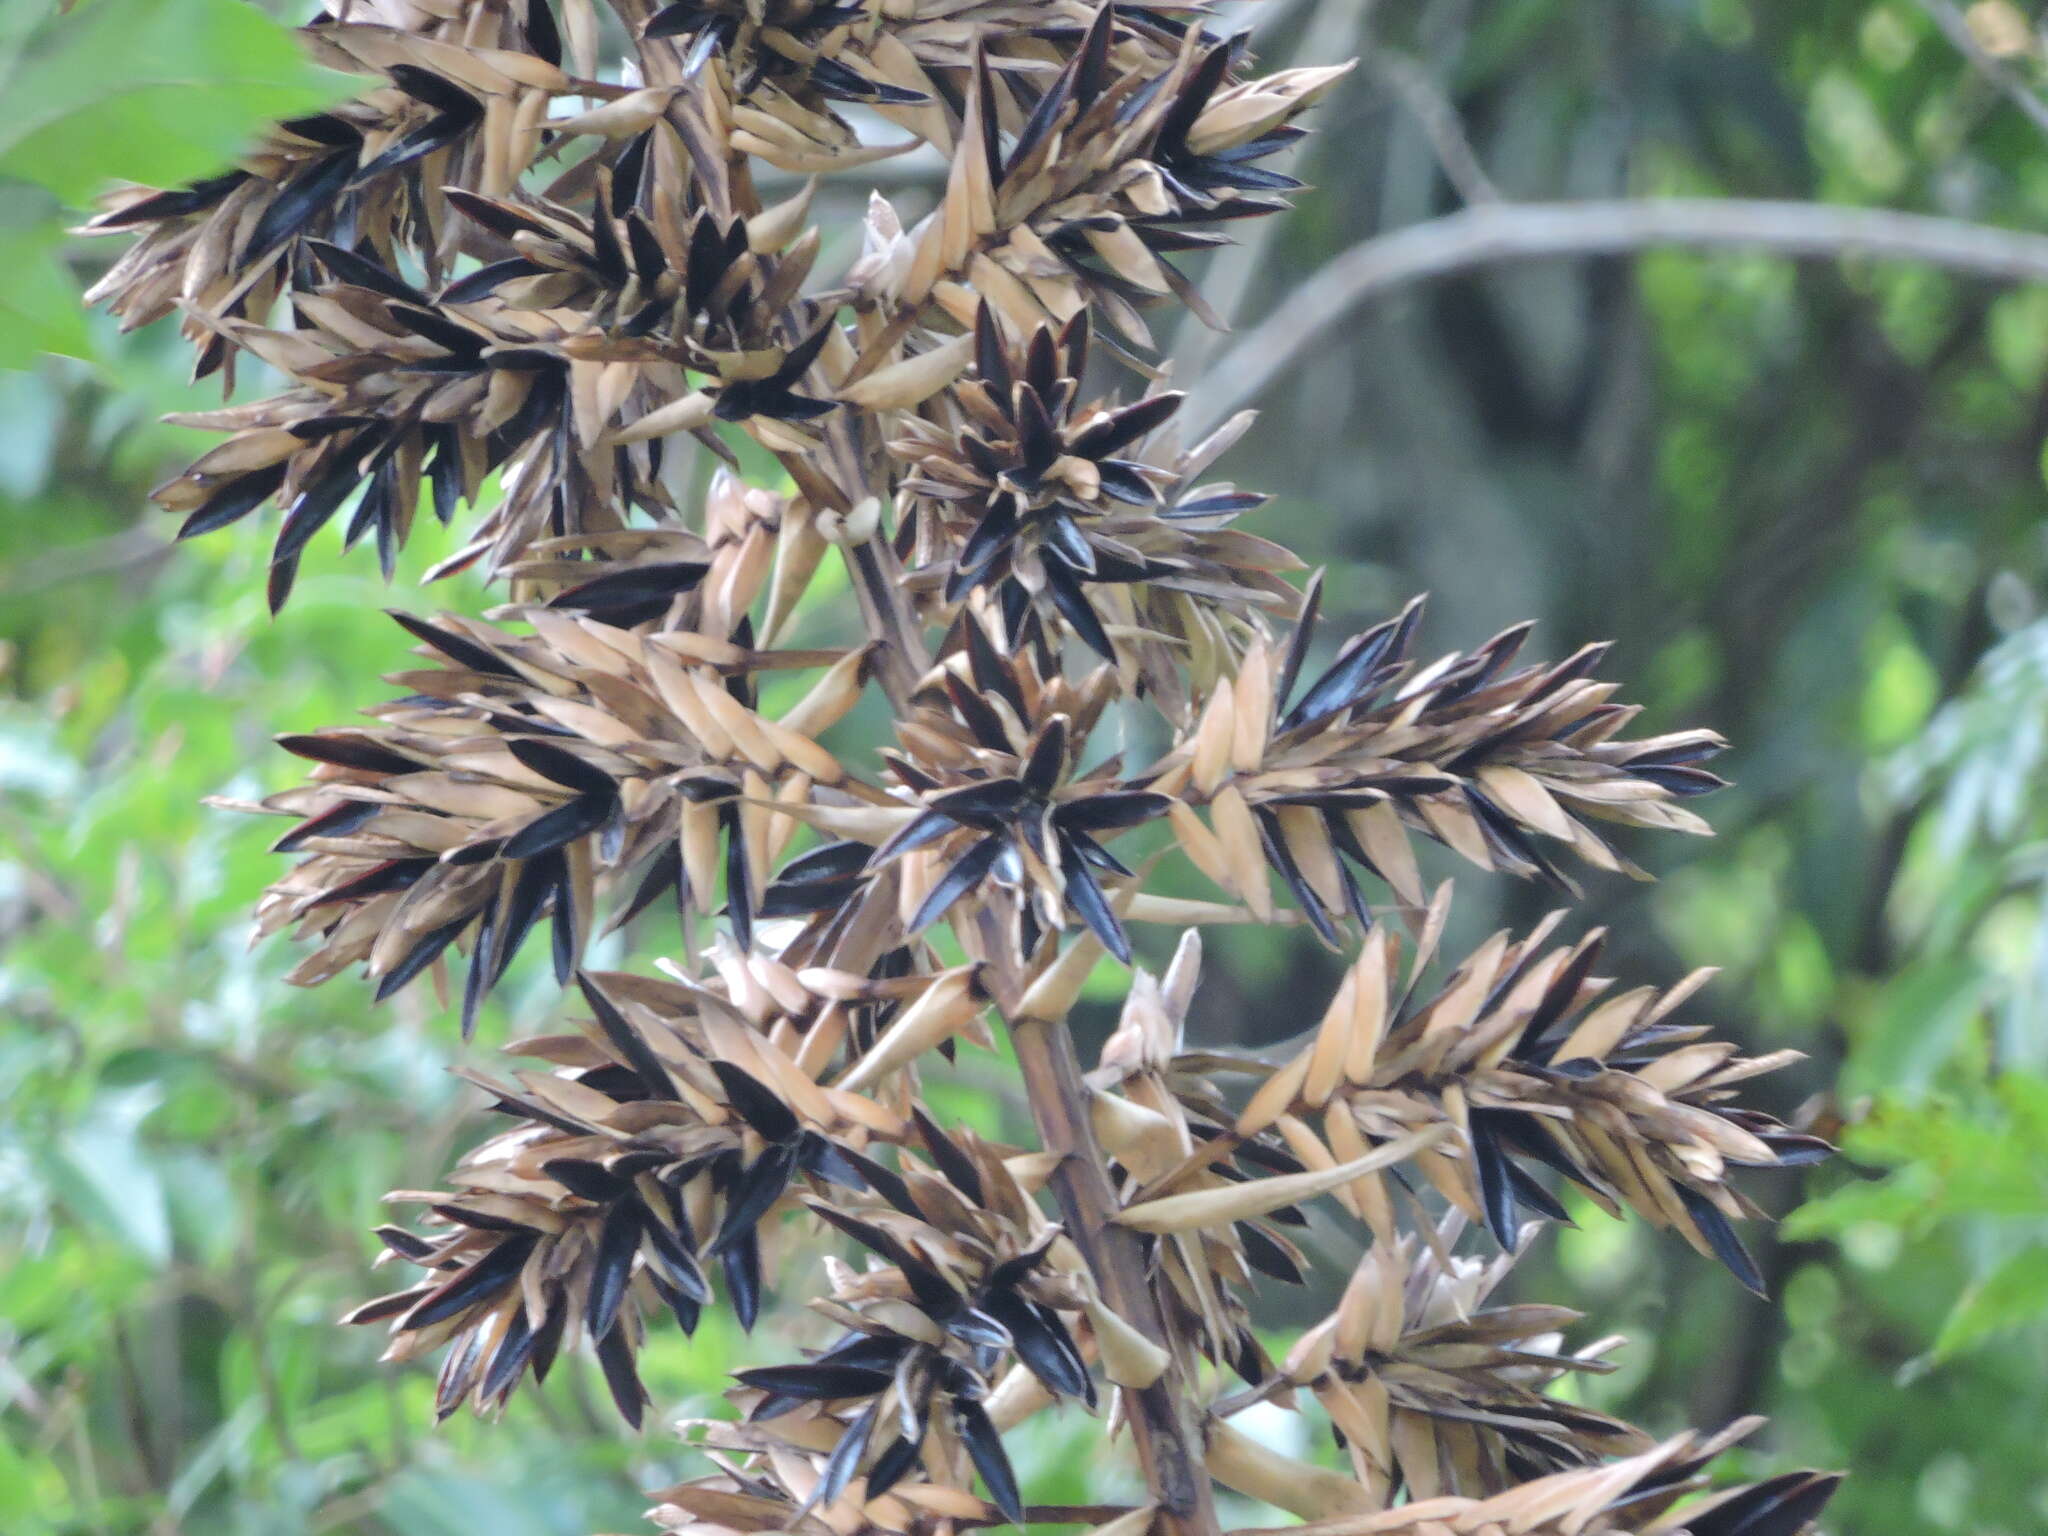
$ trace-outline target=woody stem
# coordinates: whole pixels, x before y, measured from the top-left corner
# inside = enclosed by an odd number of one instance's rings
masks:
[[[1119,1205],[1104,1155],[1093,1133],[1087,1096],[1066,1023],[1024,1018],[1011,1020],[1010,1027],[1030,1105],[1044,1149],[1060,1157],[1049,1180],[1070,1237],[1088,1265],[1102,1302],[1168,1353],[1168,1365],[1156,1381],[1142,1390],[1125,1390],[1126,1411],[1145,1478],[1167,1536],[1216,1536],[1219,1531],[1192,1382],[1167,1320],[1148,1281],[1143,1236],[1114,1222]]]
[[[865,627],[874,646],[874,675],[899,718],[906,716],[910,697],[931,666],[931,654],[904,584],[905,574],[879,517],[894,500],[893,477],[875,418],[849,407],[834,415],[826,427],[821,451],[813,462],[788,454],[778,455],[812,505],[852,516],[866,504],[874,514],[865,529],[855,530],[841,546]]]
[[[1204,1433],[1181,1349],[1149,1283],[1144,1238],[1114,1221],[1120,1207],[1105,1156],[1093,1133],[1087,1095],[1066,1023],[1013,1017],[1010,1026],[1029,1103],[1043,1148],[1060,1158],[1049,1180],[1069,1235],[1083,1256],[1102,1302],[1167,1352],[1168,1366],[1148,1388],[1126,1391],[1126,1412],[1148,1489],[1159,1508],[1162,1536],[1220,1536],[1206,1465]],[[899,714],[931,663],[921,628],[910,608],[893,552],[878,528],[872,537],[845,548],[870,637],[877,643],[876,677]],[[872,495],[887,490],[888,476],[866,434],[854,429],[836,444]],[[1000,996],[1009,995],[1020,956],[1003,955],[1001,929],[984,909],[982,931]]]
[[[907,711],[910,695],[931,665],[920,628],[903,599],[902,570],[878,531],[872,539],[846,547],[845,553],[871,637],[876,641],[875,676],[899,717]]]

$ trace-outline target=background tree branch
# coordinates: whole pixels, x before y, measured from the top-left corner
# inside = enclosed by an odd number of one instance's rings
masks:
[[[1342,335],[1339,321],[1357,307],[1392,291],[1482,267],[1545,259],[1627,254],[1668,245],[1704,250],[1756,250],[1803,258],[1865,257],[1926,263],[1959,272],[2012,282],[2048,281],[2048,236],[1933,216],[1879,209],[1745,199],[1618,199],[1571,203],[1502,203],[1481,205],[1369,239],[1325,265],[1231,347],[1195,388],[1194,415],[1211,425],[1255,400],[1263,389],[1307,353]]]

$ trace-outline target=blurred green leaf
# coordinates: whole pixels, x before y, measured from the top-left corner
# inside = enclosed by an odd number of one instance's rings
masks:
[[[7,283],[0,287],[0,370],[29,368],[39,353],[48,352],[88,358],[92,351],[74,280],[58,258],[64,236],[55,227],[10,228],[0,224],[0,270],[7,272]]]
[[[1783,1228],[1787,1237],[1798,1239],[1840,1234],[1855,1226],[1872,1222],[1904,1226],[1926,1214],[1937,1187],[1932,1171],[1915,1165],[1885,1179],[1854,1183],[1805,1203],[1786,1217]]]
[[[1881,992],[1866,1015],[1855,1024],[1855,1054],[1844,1073],[1843,1092],[1855,1094],[1890,1088],[1910,1093],[1913,1085],[1929,1083],[1933,1070],[1955,1050],[1977,1014],[1986,987],[1978,966],[1968,959],[1958,958],[1917,966]]]
[[[159,1169],[140,1144],[136,1133],[142,1119],[156,1104],[156,1092],[151,1086],[101,1094],[84,1121],[41,1152],[40,1160],[57,1202],[82,1221],[117,1238],[145,1260],[160,1266],[170,1259],[171,1233],[166,1193]]]
[[[216,172],[247,147],[254,131],[267,121],[315,111],[342,95],[340,78],[311,64],[285,28],[245,0],[89,0],[29,31],[22,23],[50,9],[31,0],[9,0],[6,32],[0,34],[0,86],[8,105],[0,124],[0,173],[43,185],[72,207],[81,207],[113,177],[166,187]]]
[[[1983,1280],[1966,1291],[1944,1323],[1933,1345],[1937,1357],[1949,1357],[2006,1330],[2048,1317],[2048,1246],[2028,1249],[2008,1259]]]
[[[2024,1536],[2041,1528],[2044,1348],[2033,1256],[2048,1244],[2048,542],[2042,541],[2043,298],[1917,268],[1676,252],[1467,275],[1343,318],[1219,471],[1282,497],[1245,525],[1328,565],[1332,638],[1432,588],[1431,633],[1448,648],[1530,615],[1550,656],[1603,637],[1659,730],[1707,723],[1730,736],[1733,790],[1701,804],[1721,838],[1672,853],[1620,832],[1621,851],[1656,863],[1657,937],[1630,882],[1588,880],[1585,924],[1609,922],[1645,980],[1695,962],[1726,969],[1688,1010],[1725,1037],[1812,1054],[1776,1078],[1787,1113],[1848,1067],[1846,1151],[1783,1231],[1744,1227],[1765,1262],[1794,1267],[1773,1321],[1673,1243],[1566,1196],[1578,1222],[1524,1260],[1528,1296],[1580,1302],[1633,1340],[1582,1400],[1662,1425],[1680,1399],[1775,1417],[1748,1470],[1850,1465],[1835,1528],[1878,1536]],[[287,943],[244,951],[249,900],[278,871],[265,826],[196,807],[201,794],[259,795],[294,778],[267,736],[350,719],[405,649],[379,606],[481,608],[474,584],[412,585],[440,550],[425,529],[392,590],[323,539],[285,621],[262,613],[263,522],[165,554],[145,494],[199,439],[150,417],[214,404],[168,323],[133,334],[77,315],[72,282],[116,257],[119,241],[60,242],[57,210],[118,179],[172,184],[217,170],[276,112],[308,110],[327,88],[262,11],[230,0],[0,0],[0,167],[13,176],[0,347],[18,365],[42,347],[100,356],[0,378],[0,942],[0,1530],[34,1536],[321,1533],[639,1530],[640,1493],[702,1465],[659,1433],[628,1442],[585,1411],[591,1371],[578,1359],[492,1424],[431,1424],[433,1362],[379,1368],[375,1330],[334,1330],[331,1318],[378,1287],[364,1230],[388,1187],[432,1185],[478,1128],[475,1096],[448,1076],[511,1032],[557,1026],[551,983],[515,987],[471,1055],[426,999],[370,1010],[358,987],[286,988]],[[1911,0],[1705,0],[1636,7],[1508,4],[1349,8],[1442,86],[1509,195],[1838,197],[2029,229],[2048,227],[2048,160],[2035,127],[1976,78]],[[1327,260],[1378,232],[1455,206],[1426,132],[1361,73],[1331,101],[1301,167],[1324,191],[1263,243],[1189,273],[1252,322]],[[1269,1043],[1327,997],[1333,963],[1302,933],[1210,930],[1215,990],[1190,1032],[1205,1043]],[[727,1370],[770,1346],[709,1318],[696,1336],[652,1334],[646,1360],[660,1415],[721,1411]],[[1004,1057],[969,1050],[932,1084],[942,1114],[1021,1143]],[[1101,1422],[1073,1414],[1023,1437],[1014,1454],[1036,1485],[1079,1492]],[[1460,880],[1461,904],[1476,927],[1533,921],[1548,898],[1508,882]],[[1345,6],[1254,7],[1271,63]],[[1092,977],[1085,1032],[1104,1028],[1121,972]],[[638,965],[673,939],[653,922],[606,962]],[[1797,1176],[1755,1176],[1772,1210],[1798,1200]],[[872,747],[891,730],[878,707],[848,723]],[[858,220],[860,186],[846,182],[832,216]],[[749,473],[780,472],[741,436]],[[838,560],[819,599],[846,603]],[[1282,1348],[1295,1316],[1261,1318]],[[2034,88],[2038,58],[2007,61]]]

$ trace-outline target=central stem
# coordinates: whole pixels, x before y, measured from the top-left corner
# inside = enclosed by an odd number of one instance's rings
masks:
[[[1185,1361],[1149,1282],[1144,1237],[1115,1223],[1120,1206],[1104,1154],[1095,1137],[1085,1088],[1066,1024],[1016,1017],[1009,1023],[1041,1145],[1060,1158],[1049,1180],[1068,1233],[1082,1254],[1101,1301],[1166,1352],[1169,1365],[1148,1388],[1124,1389],[1127,1419],[1163,1536],[1221,1536],[1205,1462],[1205,1442]],[[877,647],[876,676],[900,718],[907,713],[911,694],[930,666],[930,653],[882,529],[846,548],[865,627]],[[870,494],[887,507],[894,489],[877,435],[866,422],[849,414],[827,428],[827,450],[820,464],[788,463],[799,484],[818,481],[819,503],[849,509]],[[993,934],[988,957],[1000,975],[998,996],[1012,995],[1017,957],[1004,953],[999,934]],[[993,928],[983,911],[984,933]]]
[[[1115,1222],[1119,1204],[1104,1155],[1094,1135],[1085,1088],[1065,1023],[1025,1018],[1009,1025],[1042,1147],[1060,1158],[1049,1180],[1069,1234],[1088,1265],[1103,1303],[1167,1352],[1169,1364],[1151,1387],[1125,1391],[1126,1411],[1143,1471],[1168,1536],[1216,1536],[1219,1531],[1189,1377],[1148,1279],[1143,1236]]]

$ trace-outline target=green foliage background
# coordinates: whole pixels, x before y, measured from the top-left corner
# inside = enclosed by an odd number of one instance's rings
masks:
[[[1635,1338],[1598,1398],[1659,1428],[1769,1412],[1753,1463],[1850,1466],[1835,1529],[2021,1535],[2048,1523],[2048,762],[2048,557],[2039,454],[2048,432],[2048,289],[1995,287],[1911,266],[1663,253],[1632,262],[1559,262],[1441,282],[1338,318],[1260,402],[1267,416],[1228,468],[1281,498],[1252,525],[1332,565],[1339,617],[1367,620],[1427,587],[1442,648],[1532,615],[1548,655],[1603,636],[1653,724],[1712,724],[1737,742],[1713,845],[1648,848],[1660,885],[1596,888],[1590,920],[1617,924],[1618,960],[1653,977],[1720,964],[1700,1015],[1750,1046],[1811,1053],[1767,1092],[1847,1122],[1847,1157],[1812,1180],[1759,1190],[1789,1221],[1756,1239],[1776,1300],[1760,1305],[1690,1255],[1595,1213],[1545,1241],[1518,1283]],[[451,1023],[418,996],[372,1012],[364,988],[285,989],[283,949],[246,950],[246,911],[275,868],[264,826],[201,808],[206,794],[255,795],[294,776],[267,737],[345,720],[404,651],[381,605],[481,607],[480,590],[412,586],[437,553],[426,539],[389,595],[359,560],[316,554],[284,620],[264,618],[256,541],[228,536],[171,553],[143,495],[192,445],[155,416],[194,399],[166,329],[122,337],[74,300],[111,251],[62,234],[91,190],[116,175],[162,184],[208,171],[262,118],[307,109],[334,87],[241,0],[89,0],[59,19],[39,0],[0,0],[0,919],[0,1528],[12,1532],[566,1536],[636,1528],[643,1491],[685,1473],[688,1458],[663,1431],[623,1439],[577,1371],[520,1397],[501,1424],[430,1426],[430,1375],[375,1366],[376,1341],[328,1325],[374,1286],[365,1231],[386,1188],[430,1184],[477,1129]],[[1325,108],[1302,162],[1320,192],[1210,276],[1224,308],[1254,319],[1340,249],[1457,205],[1399,71],[1409,67],[1453,102],[1482,164],[1510,199],[1733,194],[1901,207],[2035,230],[2048,229],[2048,139],[1966,66],[1916,3],[1836,0],[1269,0],[1257,16],[1270,60],[1363,50],[1368,63]],[[1200,1025],[1210,1039],[1264,1040],[1317,1004],[1336,963],[1280,934],[1221,940]],[[696,1340],[658,1339],[647,1372],[664,1417],[710,1410],[743,1342],[711,1321]],[[1019,1457],[1047,1501],[1080,1496],[1095,1426],[1076,1416]],[[1001,1122],[1003,1064],[982,1056],[940,1088],[951,1111]],[[1467,937],[1541,911],[1539,894],[1465,880]],[[475,1053],[548,1018],[551,986],[508,987]],[[1232,367],[1231,339],[1178,338],[1181,384]],[[2039,54],[2007,61],[2025,88],[2045,83]]]

